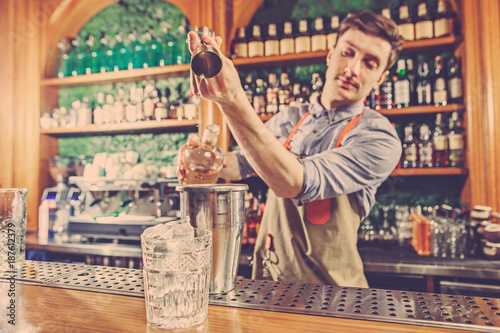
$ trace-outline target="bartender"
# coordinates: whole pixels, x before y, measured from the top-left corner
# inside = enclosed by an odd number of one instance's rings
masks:
[[[219,74],[209,80],[191,74],[191,88],[194,94],[215,102],[226,117],[227,123],[241,151],[226,154],[226,166],[220,176],[228,180],[238,180],[257,174],[270,188],[255,247],[252,278],[280,281],[360,287],[368,287],[357,245],[357,233],[360,223],[369,213],[375,201],[376,190],[395,168],[401,155],[401,143],[395,130],[387,118],[365,106],[363,102],[372,89],[380,85],[389,73],[389,69],[396,61],[402,48],[403,40],[394,21],[372,12],[366,11],[350,15],[341,23],[336,44],[328,53],[326,78],[322,94],[315,103],[288,107],[263,124],[249,102],[241,85],[238,73],[230,59],[222,56],[223,65]],[[212,46],[222,55],[220,48],[222,41],[220,37],[203,36],[203,42]],[[190,49],[194,50],[201,44],[197,33],[189,32],[188,37]],[[178,169],[178,177],[181,182],[185,173],[182,159]],[[187,145],[197,145],[197,139],[191,136]]]

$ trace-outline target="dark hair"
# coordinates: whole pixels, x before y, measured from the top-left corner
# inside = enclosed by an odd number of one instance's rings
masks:
[[[386,68],[386,70],[392,67],[395,63],[402,49],[404,39],[399,33],[397,25],[393,20],[370,11],[364,11],[350,14],[341,22],[337,38],[337,42],[342,35],[348,30],[353,28],[370,35],[380,37],[388,41],[391,45],[391,51]]]

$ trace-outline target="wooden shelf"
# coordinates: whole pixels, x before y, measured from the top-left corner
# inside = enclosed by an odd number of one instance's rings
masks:
[[[41,80],[41,86],[46,87],[64,87],[79,86],[94,85],[108,83],[131,81],[136,81],[151,78],[182,76],[188,74],[190,69],[190,64],[183,64],[179,65],[173,65],[161,67],[156,67],[127,70],[122,70],[114,72],[97,73],[88,75],[82,75],[59,78],[47,78]]]
[[[394,170],[391,174],[391,176],[436,176],[457,175],[467,175],[468,173],[467,169],[461,168],[399,168]]]
[[[436,106],[432,105],[422,106],[413,106],[402,108],[383,109],[377,110],[382,114],[386,116],[401,116],[406,115],[427,114],[431,114],[458,111],[464,110],[464,106],[460,104],[449,104],[445,106]]]
[[[48,130],[41,130],[40,134],[56,137],[73,137],[95,135],[126,134],[127,133],[152,133],[159,132],[174,131],[180,128],[198,127],[198,119],[190,120],[184,120],[180,121],[173,119],[166,119],[168,120],[156,121],[147,121],[127,123],[111,124],[99,125],[93,124],[82,127],[66,128],[56,128]]]
[[[291,65],[299,62],[305,65],[308,61],[313,62],[324,61],[329,51],[317,51],[315,52],[309,52],[294,54],[283,55],[246,58],[238,58],[233,60],[234,65],[241,67],[259,65],[271,65],[275,64],[284,65]],[[443,47],[454,46],[461,42],[462,38],[458,36],[450,36],[446,37],[442,37],[422,40],[405,42],[403,46],[403,53],[406,52],[421,51],[427,49],[431,49],[439,47]]]

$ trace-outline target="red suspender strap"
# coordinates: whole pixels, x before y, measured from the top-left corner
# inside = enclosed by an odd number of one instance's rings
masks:
[[[291,149],[290,144],[292,138],[297,131],[299,127],[305,119],[310,113],[309,110],[299,121],[294,128],[290,133],[285,143],[284,142],[284,147],[288,150],[290,150]]]
[[[329,219],[330,221],[331,212],[330,210],[331,198],[327,198],[306,203],[306,217],[308,221],[312,224],[317,225],[321,225],[325,224]],[[340,148],[343,137],[357,124],[362,114],[362,113],[351,119],[341,132],[338,139],[336,144],[336,148]]]

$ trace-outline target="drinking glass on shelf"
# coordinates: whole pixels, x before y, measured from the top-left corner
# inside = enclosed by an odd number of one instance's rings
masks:
[[[410,243],[412,236],[412,228],[413,230],[412,222],[410,214],[409,205],[395,205],[395,213],[396,227],[399,244],[400,246],[406,243]]]

